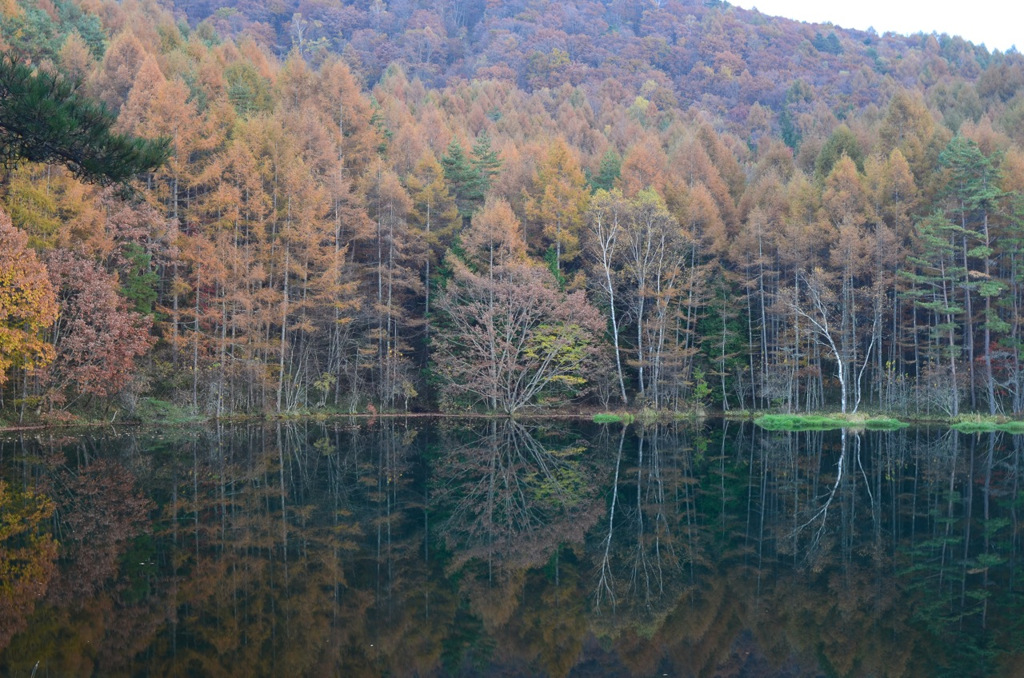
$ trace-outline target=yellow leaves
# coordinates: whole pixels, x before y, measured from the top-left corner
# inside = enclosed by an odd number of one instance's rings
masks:
[[[57,318],[58,309],[55,295],[45,269],[32,250],[27,247],[27,236],[12,225],[6,212],[0,211],[0,387],[6,382],[8,369],[14,366],[32,368],[48,364],[54,357],[54,348],[40,337],[42,331],[50,327]]]
[[[525,209],[527,217],[534,225],[544,243],[557,249],[560,269],[562,261],[574,260],[580,250],[579,236],[590,196],[586,189],[586,181],[578,160],[566,142],[559,138],[552,142],[544,159],[539,165],[533,178],[531,191],[525,195]]]
[[[478,265],[485,269],[525,260],[527,247],[520,223],[508,202],[500,198],[494,198],[487,201],[482,210],[474,216],[470,227],[463,237],[463,243],[467,251]]]

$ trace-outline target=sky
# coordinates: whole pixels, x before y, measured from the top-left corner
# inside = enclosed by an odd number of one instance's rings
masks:
[[[813,23],[830,23],[845,28],[865,30],[871,26],[880,34],[888,31],[905,34],[938,32],[958,35],[975,44],[984,43],[990,51],[998,49],[1004,51],[1015,45],[1019,51],[1024,51],[1024,3],[1020,0],[970,0],[966,2],[955,0],[845,0],[838,2],[822,0],[731,0],[731,4],[748,9],[756,7],[762,14],[785,17]]]

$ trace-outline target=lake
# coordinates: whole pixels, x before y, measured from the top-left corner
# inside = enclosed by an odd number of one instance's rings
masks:
[[[0,674],[10,676],[973,676],[1024,675],[1024,575],[1021,527],[1024,437],[915,427],[898,431],[767,432],[749,423],[719,422],[642,427],[540,420],[350,419],[333,421],[147,430],[5,434],[0,441]]]

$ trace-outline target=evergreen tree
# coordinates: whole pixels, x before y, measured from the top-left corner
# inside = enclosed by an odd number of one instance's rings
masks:
[[[499,172],[502,162],[497,153],[491,146],[491,140],[489,135],[485,130],[477,138],[471,152],[471,165],[479,176],[482,192],[486,195],[493,179]]]
[[[938,388],[924,389],[938,399],[937,404],[951,416],[958,416],[960,396],[957,373],[960,350],[957,334],[965,309],[957,301],[955,293],[959,281],[965,277],[965,269],[957,263],[957,239],[962,236],[962,229],[948,220],[939,212],[921,221],[917,226],[917,234],[920,245],[920,254],[908,257],[908,263],[914,266],[915,271],[904,271],[903,276],[912,284],[906,295],[916,307],[927,314],[925,321],[930,330],[923,356],[927,363],[918,362],[919,379],[935,375]]]
[[[1010,329],[1009,325],[1000,319],[993,299],[999,297],[1007,287],[996,275],[996,252],[993,245],[992,218],[1003,195],[999,187],[999,172],[990,159],[986,157],[976,143],[958,135],[952,139],[940,156],[940,162],[950,170],[950,180],[947,191],[954,202],[953,210],[959,218],[962,235],[961,246],[963,270],[965,274],[963,287],[967,312],[968,337],[972,337],[971,294],[976,292],[984,304],[983,336],[981,349],[983,354],[989,410],[989,414],[996,415],[997,407],[991,350],[994,332],[1000,334]],[[973,341],[967,345],[973,367]],[[972,406],[974,380],[972,380]]]
[[[457,139],[453,139],[447,148],[446,153],[441,160],[445,178],[456,201],[459,213],[463,220],[464,225],[468,225],[473,213],[482,205],[485,196],[487,185],[479,170],[474,165]]]
[[[601,190],[610,191],[615,187],[615,182],[619,179],[621,171],[622,159],[620,155],[613,149],[608,149],[601,158],[597,174],[590,181],[592,187],[596,190]]]
[[[0,163],[8,171],[21,160],[63,164],[75,175],[85,180],[102,184],[124,183],[137,174],[154,169],[164,163],[170,155],[169,140],[145,140],[111,132],[117,118],[102,106],[88,100],[80,95],[75,85],[54,74],[36,70],[8,55],[0,56]]]

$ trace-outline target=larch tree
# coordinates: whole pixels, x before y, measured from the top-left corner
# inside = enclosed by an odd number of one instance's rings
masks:
[[[723,254],[728,246],[726,227],[714,198],[703,183],[698,182],[690,187],[674,186],[674,204],[670,209],[679,224],[680,272],[678,308],[673,321],[673,359],[674,371],[666,370],[665,377],[669,380],[675,399],[690,391],[695,363],[701,342],[698,331],[698,324],[704,317],[716,280],[722,276],[721,265],[715,254]]]
[[[839,357],[844,363],[846,383],[841,383],[844,413],[849,403],[855,413],[860,405],[862,376],[869,363],[871,351],[881,349],[876,346],[881,320],[880,313],[874,313],[873,287],[870,283],[870,243],[866,226],[872,219],[868,197],[854,160],[843,154],[834,164],[826,180],[822,201],[829,219],[838,231],[835,243],[829,251],[829,269],[837,273],[838,327],[833,327],[840,350]],[[814,284],[824,284],[824,277],[818,275]]]
[[[525,212],[529,223],[528,230],[531,242],[537,242],[549,249],[553,258],[551,265],[558,276],[562,273],[563,263],[573,262],[580,253],[580,237],[589,196],[583,172],[575,155],[564,140],[560,138],[552,141],[545,156],[536,169],[530,190],[525,200]]]
[[[943,131],[938,128],[920,93],[902,89],[893,94],[879,129],[880,152],[887,155],[897,148],[906,160],[918,185],[924,187],[929,184],[929,176],[936,167],[939,153],[947,136],[943,140]]]
[[[443,169],[431,152],[425,152],[410,175],[406,177],[405,182],[412,201],[412,208],[409,215],[411,225],[418,230],[424,243],[423,274],[424,297],[423,314],[429,317],[431,297],[431,270],[435,270],[440,258],[450,245],[461,222],[456,204],[445,183]]]
[[[527,260],[527,245],[524,238],[522,226],[507,200],[492,197],[474,217],[469,229],[462,235],[462,246],[465,251],[466,260],[479,271],[490,276],[500,267]]]
[[[118,118],[117,128],[141,138],[168,140],[171,153],[167,161],[153,172],[148,183],[153,195],[164,207],[165,214],[172,219],[188,220],[184,210],[198,202],[194,197],[204,192],[203,179],[209,182],[219,168],[209,165],[210,159],[216,156],[211,152],[224,144],[228,132],[227,125],[218,125],[212,116],[201,117],[187,85],[179,78],[166,79],[153,56],[146,56]]]
[[[369,336],[372,345],[363,350],[381,402],[390,408],[398,397],[404,395],[406,401],[414,395],[412,368],[409,361],[410,354],[409,331],[422,323],[408,308],[422,294],[422,283],[417,271],[417,263],[423,259],[424,244],[420,234],[410,227],[408,216],[413,206],[412,201],[396,175],[381,164],[372,165],[366,180],[367,207],[375,228],[369,260],[371,277],[368,281],[373,302]]]
[[[664,193],[669,177],[669,162],[659,138],[655,135],[648,133],[629,146],[621,161],[619,169],[619,183],[625,197],[633,199],[641,190],[650,189]]]
[[[125,104],[147,54],[145,47],[130,28],[114,36],[105,52],[98,72],[91,85],[97,97],[109,109],[116,112]]]

